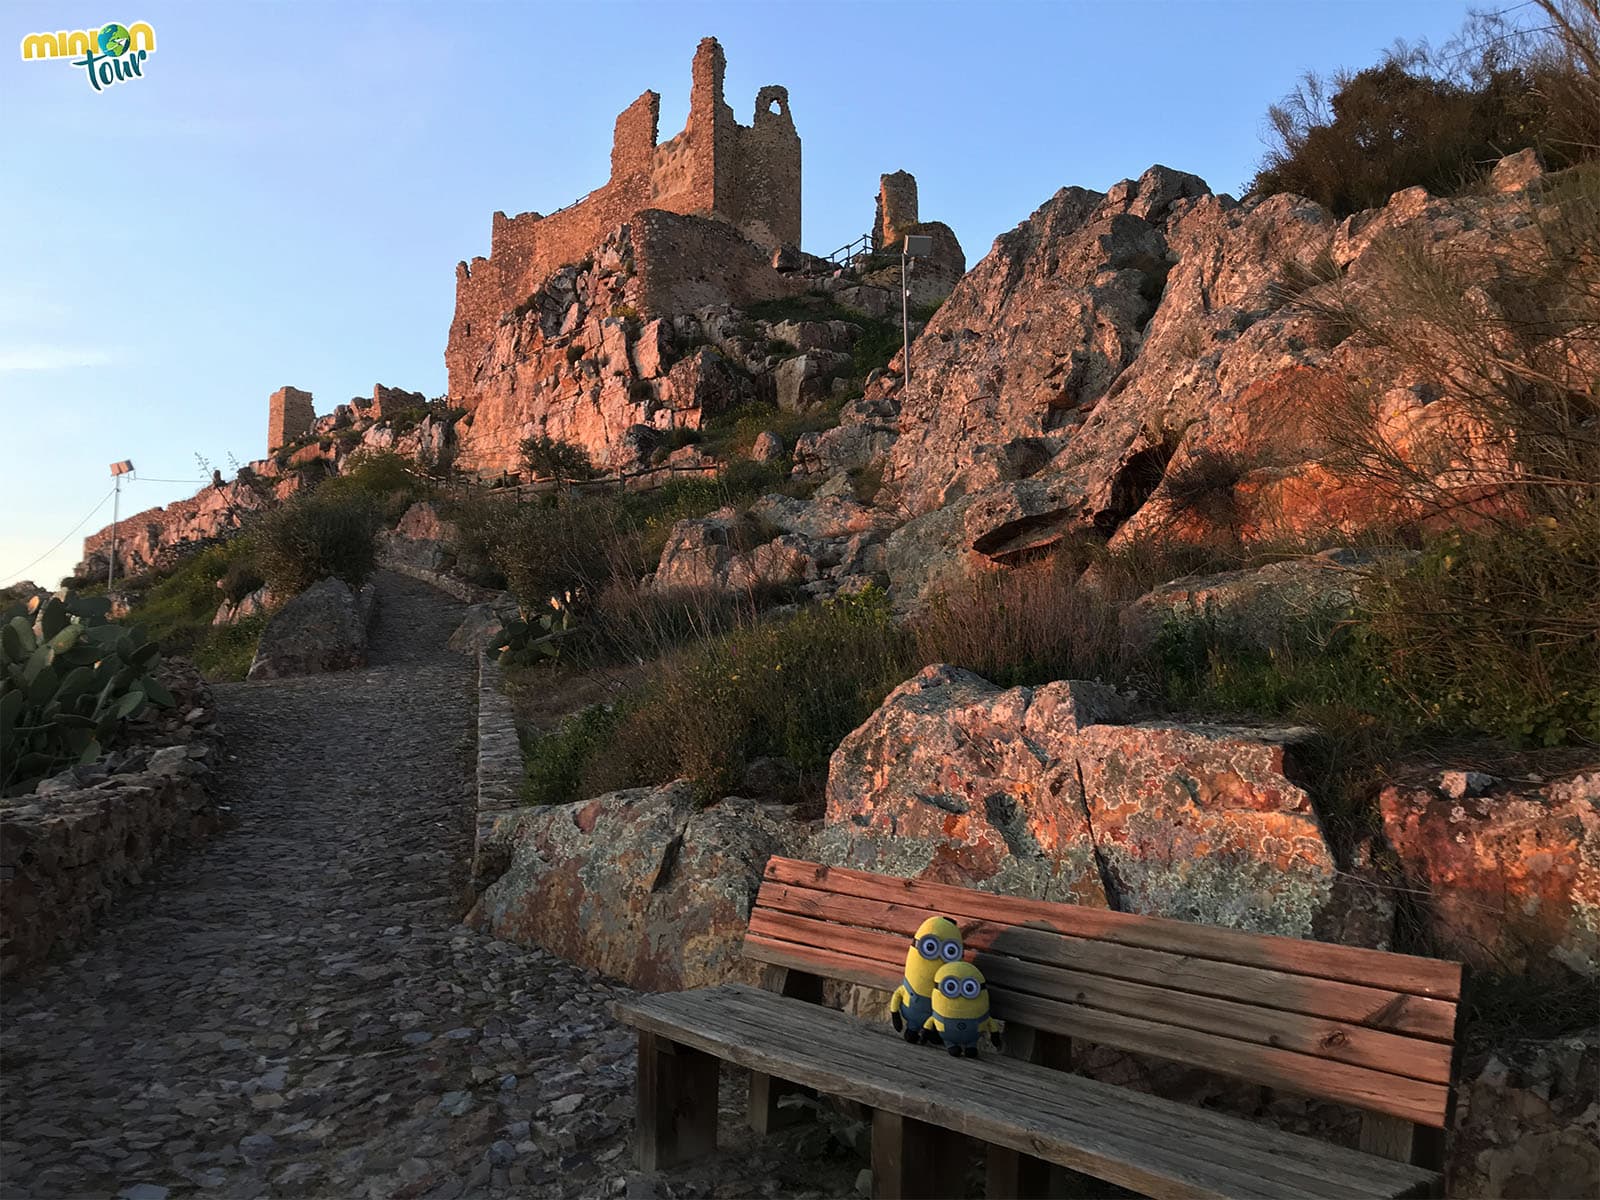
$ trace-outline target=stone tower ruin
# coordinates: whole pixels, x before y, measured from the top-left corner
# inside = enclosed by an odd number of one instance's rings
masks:
[[[882,250],[897,244],[905,234],[919,223],[917,182],[913,175],[903,170],[880,176],[880,186],[872,235],[874,250]]]
[[[750,126],[740,125],[723,95],[725,56],[714,37],[701,40],[693,59],[690,112],[684,129],[670,140],[657,144],[660,94],[648,90],[619,115],[614,126],[610,180],[575,204],[545,216],[532,211],[509,218],[501,211],[493,214],[490,255],[458,264],[456,307],[446,351],[450,395],[461,396],[502,315],[521,303],[558,267],[582,260],[607,234],[645,208],[727,221],[763,250],[799,245],[801,232],[801,144],[789,111],[787,89],[768,85],[758,91]]]
[[[281,447],[311,432],[316,421],[312,393],[288,385],[273,392],[269,399],[269,423],[267,449],[269,455]]]

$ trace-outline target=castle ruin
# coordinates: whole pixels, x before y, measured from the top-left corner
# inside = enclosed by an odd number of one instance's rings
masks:
[[[490,255],[457,264],[457,302],[445,354],[451,396],[463,394],[501,316],[522,302],[558,267],[582,260],[612,230],[646,208],[725,221],[763,250],[799,245],[801,230],[801,146],[788,107],[787,89],[768,85],[757,92],[752,125],[741,126],[723,96],[725,58],[719,43],[710,37],[701,40],[693,60],[690,112],[684,129],[669,141],[657,144],[660,94],[647,90],[618,116],[614,127],[610,181],[574,204],[545,216],[533,211],[509,218],[501,211],[493,215]]]
[[[269,425],[266,450],[269,455],[281,447],[311,433],[316,419],[312,393],[290,386],[285,386],[272,393],[269,399]]]

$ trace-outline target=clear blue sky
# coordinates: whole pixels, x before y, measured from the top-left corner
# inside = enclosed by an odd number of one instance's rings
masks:
[[[975,264],[994,239],[1067,183],[1102,188],[1157,161],[1203,175],[1216,190],[1239,191],[1262,151],[1263,112],[1306,70],[1369,65],[1395,38],[1445,40],[1464,20],[1466,0],[988,0],[925,3],[855,0],[519,4],[482,2],[54,3],[0,6],[0,408],[0,585],[25,575],[51,586],[77,561],[82,533],[109,522],[109,503],[56,551],[29,567],[109,489],[108,463],[130,457],[145,477],[124,488],[123,514],[191,494],[198,472],[196,452],[223,468],[264,454],[267,395],[285,383],[314,391],[320,413],[381,381],[434,395],[444,391],[443,353],[458,260],[487,252],[491,212],[552,211],[605,181],[613,117],[646,87],[662,93],[661,137],[679,130],[687,111],[690,57],[700,36],[719,36],[728,56],[727,99],[746,123],[760,85],[786,84],[804,149],[804,246],[825,253],[869,228],[878,174],[904,168],[918,176],[923,218],[949,222]],[[159,44],[142,77],[96,93],[67,61],[20,61],[23,34],[138,20],[154,26]]]

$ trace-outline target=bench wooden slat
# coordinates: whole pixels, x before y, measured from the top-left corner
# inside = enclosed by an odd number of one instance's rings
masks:
[[[1047,1103],[1060,1093],[1064,1079],[1082,1080],[1096,1089],[1106,1089],[1117,1096],[1121,1112],[1144,1127],[1152,1137],[1171,1131],[1207,1131],[1225,1147],[1232,1144],[1240,1131],[1241,1118],[1168,1100],[1030,1064],[1019,1064],[1027,1068],[1017,1079],[1016,1091],[1030,1100]],[[932,1079],[943,1079],[945,1055],[934,1048],[908,1047],[881,1026],[847,1017],[844,1018],[870,1040],[862,1044],[873,1048],[872,1062],[899,1073],[914,1072],[929,1064],[937,1064]],[[728,993],[726,1004],[739,1009],[753,1009],[762,1020],[768,1020],[767,993],[736,984],[708,990]],[[1320,1147],[1321,1143],[1261,1125],[1260,1129],[1289,1141],[1284,1144],[1303,1152],[1307,1140]],[[1372,1155],[1330,1146],[1336,1157],[1353,1156],[1343,1167],[1364,1165]],[[995,1062],[1010,1063],[1019,1061],[994,1055]],[[1340,1175],[1325,1175],[1328,1180],[1339,1180]]]
[[[754,1069],[1048,1160],[1154,1197],[1308,1197],[1397,1196],[1432,1185],[1434,1173],[1050,1070],[1003,1059],[955,1060],[930,1049],[909,1047],[896,1038],[829,1009],[735,986],[704,991],[655,996],[617,1004],[618,1015],[629,1024]]]
[[[1461,971],[1459,963],[1220,928],[1201,924],[973,891],[965,888],[837,868],[774,856],[768,861],[765,877],[769,880],[972,918],[1021,925],[1034,921],[1063,934],[1289,973],[1307,975],[1450,1001],[1460,999]]]
[[[709,992],[689,993],[696,1001],[692,1018],[715,1028],[722,1037],[758,1054],[796,1053],[796,1044],[813,1035],[826,1041],[806,1068],[838,1073],[830,1092],[860,1099],[880,1109],[896,1110],[861,1092],[882,1085],[901,1095],[929,1099],[929,1092],[954,1098],[968,1110],[968,1072],[951,1071],[944,1056],[933,1050],[890,1044],[883,1036],[862,1038],[860,1023],[824,1030],[788,1027],[785,1015],[743,1002],[743,998],[721,988]],[[1051,1098],[1050,1114],[1075,1134],[1074,1145],[1113,1146],[1147,1166],[1164,1168],[1166,1177],[1190,1168],[1189,1158],[1200,1157],[1209,1171],[1236,1170],[1226,1154],[1216,1154],[1219,1139],[1191,1126],[1180,1135],[1187,1158],[1166,1163],[1143,1152],[1142,1142],[1170,1147],[1169,1127],[1145,1115],[1129,1118],[1119,1112],[1117,1122],[1104,1128],[1104,1114],[1090,1115],[1078,1097],[1063,1097],[1058,1088]],[[1007,1123],[1028,1131],[1032,1146],[1049,1122],[1038,1109],[1036,1092],[1013,1075],[1002,1093],[989,1092],[984,1098],[1005,1111]],[[1234,1192],[1262,1195],[1248,1168],[1243,1178],[1233,1173],[1229,1181]],[[690,1040],[695,1033],[686,1027],[688,1015],[674,1015],[668,1024]],[[960,1125],[939,1121],[942,1127],[960,1129]],[[628,1011],[620,1011],[625,1020],[635,1019]],[[1300,1194],[1291,1185],[1286,1194]]]
[[[1395,1035],[1329,1019],[1194,994],[981,953],[974,960],[994,988],[1028,992],[1047,998],[1135,1017],[1141,1017],[1443,1085],[1449,1083],[1452,1057],[1449,1045]],[[751,913],[749,930],[778,939],[845,950],[892,963],[905,960],[906,939],[904,935],[872,933],[759,907]]]
[[[990,978],[993,1008],[998,1018],[1199,1067],[1302,1094],[1315,1095],[1437,1127],[1445,1122],[1449,1096],[1448,1083],[1434,1083],[1248,1040],[1260,1032],[1247,1025],[1234,1030],[1206,1031],[1145,1018],[1124,1010],[1093,1008],[1008,986],[1028,973],[1029,964],[978,956],[977,963]],[[808,954],[835,952],[856,962],[874,961],[896,985],[903,969],[904,951],[892,936],[839,927],[827,951],[807,942],[805,928],[785,928],[781,922],[753,912],[750,938],[759,936],[767,946],[789,936],[792,950]]]
[[[1455,1023],[1454,1003],[1368,986],[1089,939],[1042,929],[1010,926],[949,909],[982,906],[988,897],[980,897],[972,906],[951,903],[942,910],[959,920],[967,946],[1113,978],[1317,1016],[1377,1030],[1429,1038],[1439,1042],[1446,1065]],[[756,907],[910,936],[931,910],[769,881],[759,890]]]

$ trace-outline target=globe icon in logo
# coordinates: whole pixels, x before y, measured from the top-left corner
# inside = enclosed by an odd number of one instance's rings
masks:
[[[128,28],[119,24],[113,23],[107,25],[99,31],[97,40],[102,53],[112,57],[120,56],[128,50],[131,38]]]

